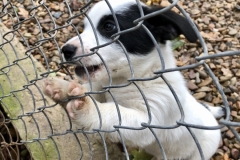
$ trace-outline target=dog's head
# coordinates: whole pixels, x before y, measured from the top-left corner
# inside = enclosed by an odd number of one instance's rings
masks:
[[[108,77],[106,66],[112,78],[126,77],[131,78],[130,72],[129,61],[130,61],[135,73],[139,71],[144,74],[144,71],[152,72],[155,69],[161,69],[159,64],[157,68],[152,68],[152,64],[159,62],[159,58],[152,40],[149,35],[143,27],[139,27],[139,28],[121,35],[118,40],[104,47],[102,47],[96,50],[90,50],[98,45],[102,45],[107,43],[112,42],[113,38],[111,36],[121,31],[127,30],[136,26],[133,21],[141,17],[140,12],[135,0],[109,0],[111,7],[115,14],[116,20],[107,3],[104,1],[99,2],[93,6],[93,8],[89,11],[88,16],[84,20],[84,29],[79,38],[79,35],[71,39],[63,46],[62,50],[66,61],[70,61],[75,58],[79,57],[79,61],[75,70],[76,74],[83,79],[87,80],[86,68],[89,74],[92,79],[100,80]],[[197,37],[192,28],[185,18],[172,11],[166,11],[166,12],[148,19],[143,23],[151,33],[155,39],[159,44],[163,54],[171,54],[171,48],[167,45],[167,41],[175,38],[182,34],[191,42],[196,41]],[[152,13],[163,8],[157,7],[148,7],[141,3],[144,14],[145,15]],[[168,63],[174,63],[174,59],[169,62],[166,58],[166,67]],[[120,46],[122,45],[126,48],[124,49]],[[155,56],[151,55],[155,52]],[[149,61],[153,61],[150,64]]]

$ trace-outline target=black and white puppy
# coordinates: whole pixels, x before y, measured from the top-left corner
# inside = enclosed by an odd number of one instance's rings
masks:
[[[99,129],[100,123],[97,107],[101,114],[101,129],[106,130],[113,130],[115,125],[119,125],[119,119],[121,118],[121,123],[120,125],[130,127],[142,127],[141,123],[149,123],[149,117],[146,102],[150,109],[151,119],[151,125],[164,126],[174,126],[181,118],[181,114],[177,103],[171,91],[162,78],[152,78],[156,76],[153,72],[163,69],[159,55],[155,46],[143,27],[128,33],[121,35],[119,41],[122,43],[116,42],[101,48],[94,54],[89,54],[91,48],[110,42],[113,34],[117,33],[118,29],[111,12],[105,1],[101,1],[94,5],[88,14],[92,24],[86,18],[84,20],[85,27],[83,32],[80,36],[82,40],[82,45],[78,36],[72,38],[63,46],[62,51],[67,62],[77,57],[81,57],[75,69],[76,75],[86,84],[81,84],[74,82],[69,82],[53,78],[47,78],[44,82],[44,93],[56,101],[60,101],[72,96],[80,96],[89,91],[104,91],[103,86],[128,84],[130,78],[151,78],[153,80],[143,81],[136,81],[122,87],[112,88],[107,91],[100,94],[90,94],[94,99],[90,98],[88,94],[82,98],[72,100],[67,103],[66,108],[70,117],[75,120],[77,124],[86,130]],[[172,11],[168,11],[144,21],[144,24],[152,34],[158,43],[165,63],[165,68],[176,68],[174,56],[171,47],[170,41],[182,34],[191,42],[197,41],[197,37],[190,25],[185,18]],[[222,108],[208,106],[209,110],[196,101],[188,91],[183,77],[179,71],[175,71],[163,74],[174,90],[183,108],[185,117],[184,121],[189,124],[208,126],[217,126],[218,124],[214,117],[222,116]],[[153,129],[162,145],[168,159],[180,159],[199,160],[201,157],[196,144],[187,128],[182,126],[174,129]],[[140,130],[119,129],[126,145],[132,147],[138,147],[153,155],[158,160],[163,159],[162,154],[155,138],[150,130],[148,128]],[[135,0],[109,0],[110,3],[116,15],[121,31],[134,27],[133,21],[140,18],[140,13]],[[220,141],[220,130],[213,130],[193,129],[192,127],[192,131],[198,140],[202,149],[205,159],[210,159],[217,149]],[[120,138],[118,132],[105,134],[113,142],[119,142]],[[150,8],[141,3],[145,15],[153,12],[161,8]],[[135,74],[130,71],[128,56]],[[90,79],[94,82],[91,90],[88,81]],[[138,87],[141,89],[147,101],[145,102],[143,96],[139,91]],[[96,31],[97,41],[92,28],[93,25]],[[126,55],[120,44],[124,46],[128,54]],[[119,108],[121,117],[119,117],[116,107]],[[108,72],[103,62],[107,65]],[[89,74],[84,71],[87,69]],[[86,56],[82,57],[84,53]]]

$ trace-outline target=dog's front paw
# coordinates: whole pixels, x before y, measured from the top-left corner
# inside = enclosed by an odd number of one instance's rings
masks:
[[[90,98],[88,96],[84,96],[86,90],[81,84],[74,82],[75,81],[70,82],[56,78],[50,77],[43,80],[43,90],[44,94],[51,98],[56,102],[58,102],[64,107],[66,107],[66,109],[70,117],[74,119],[76,118],[76,115],[80,115],[81,112],[86,112],[90,108],[91,104]],[[71,100],[67,102],[63,102],[67,99]]]
[[[86,91],[86,90],[82,85],[75,82],[70,82],[68,86],[68,96],[74,97],[78,96],[82,96],[80,97],[75,99],[75,98],[69,102],[68,103],[66,107],[66,109],[70,117],[74,119],[76,115],[77,115],[80,110],[87,110],[88,102],[89,97],[85,96],[84,95]]]
[[[67,92],[68,87],[69,83],[70,82],[66,81],[56,78],[50,77],[45,79],[44,78],[42,86],[43,90],[43,93],[54,100],[54,101],[59,102],[57,101],[61,101],[67,98],[68,97]]]

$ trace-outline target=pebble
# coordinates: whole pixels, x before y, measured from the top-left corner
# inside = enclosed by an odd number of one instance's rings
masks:
[[[211,31],[214,27],[215,29],[215,25],[212,23],[211,22],[208,26],[208,27]]]
[[[59,10],[62,12],[64,12],[65,4],[64,3],[60,3],[59,6]]]
[[[219,48],[221,51],[225,51],[227,49],[227,45],[225,43],[221,43],[220,47]]]
[[[61,18],[59,17],[63,14],[62,13],[61,11],[57,11],[59,12],[54,12],[53,16],[58,19],[59,18]]]
[[[211,69],[215,69],[217,67],[212,63],[209,64],[209,65]]]
[[[205,92],[198,92],[200,93],[196,93],[192,95],[198,100],[203,98],[207,95],[206,94]]]
[[[236,116],[233,121],[236,122],[240,122],[240,116]]]
[[[47,24],[41,24],[44,30],[47,31],[50,29],[49,25]]]
[[[232,78],[234,76],[232,75],[229,75],[225,76],[221,76],[220,78],[220,82],[224,82]]]
[[[66,77],[66,74],[61,72],[57,72],[56,74],[57,76]]]
[[[230,29],[228,33],[230,35],[235,35],[239,32],[235,29]]]
[[[222,86],[227,87],[230,85],[230,81],[227,81],[223,83]]]
[[[237,111],[231,111],[231,116],[236,117],[237,117]]]
[[[225,94],[229,94],[233,92],[229,89],[231,88],[224,88],[223,90]]]
[[[197,70],[201,78],[206,79],[208,77],[209,77],[207,73],[203,70]]]
[[[200,83],[201,82],[198,71],[196,74],[196,83]]]
[[[212,103],[215,104],[219,104],[220,102],[220,98],[218,97],[214,97]]]
[[[208,92],[213,90],[209,87],[205,86],[204,86],[199,89],[195,91],[197,92]]]
[[[235,76],[240,77],[240,69],[238,69],[238,70],[235,74]]]
[[[221,130],[221,132],[226,132],[228,129],[225,125]],[[225,144],[230,142],[225,138],[224,139],[224,144],[228,146],[229,145]],[[226,142],[226,143],[225,143],[225,142]]]
[[[38,11],[37,16],[42,17],[43,17],[49,13],[46,12],[39,12]]]
[[[200,87],[209,85],[212,81],[212,78],[210,77],[206,79],[199,84],[197,85]]]
[[[59,57],[60,56],[53,56],[52,59],[52,61],[56,62],[57,64],[61,63],[61,61]]]
[[[195,72],[193,71],[195,70],[190,70],[189,73],[189,77],[190,79],[194,79],[196,76]]]
[[[217,149],[216,153],[221,155],[222,157],[223,155],[224,154],[222,149]],[[222,160],[222,159],[221,158],[221,160]]]
[[[238,101],[237,100],[236,105],[239,111],[240,109],[240,101]]]
[[[212,44],[210,43],[208,43],[206,44],[209,51],[212,51],[213,49]]]
[[[45,18],[47,19],[39,20],[40,23],[48,23],[52,21],[50,18]]]
[[[29,44],[33,45],[37,40],[36,37],[32,36],[29,40]]]
[[[223,144],[228,147],[229,146],[229,142],[227,138],[224,138],[223,140]],[[227,127],[223,127],[227,129],[224,129],[224,132],[229,130],[228,129]]]
[[[149,0],[146,2],[146,5],[150,6],[152,3],[152,2],[153,1]]]
[[[70,4],[71,9],[74,11],[78,11],[81,7],[81,2],[80,2],[77,0],[72,0]]]
[[[191,12],[191,14],[196,15],[200,13],[200,10],[196,9],[193,9]]]
[[[208,25],[210,20],[212,20],[210,18],[206,16],[207,17],[205,17],[201,20],[206,24]]]
[[[32,37],[32,34],[30,33],[25,33],[24,36],[28,38]]]
[[[234,160],[238,160],[240,157],[239,158],[240,154],[240,151],[237,149],[233,148],[232,150],[231,148],[231,156],[232,156]]]
[[[238,91],[237,87],[236,87],[232,85],[230,85],[229,88],[232,92],[238,92]]]
[[[215,15],[209,15],[208,17],[212,20],[216,22],[218,21],[218,17]]]
[[[195,90],[198,89],[198,85],[197,87],[192,81],[188,81],[187,83],[187,87],[191,90]]]
[[[230,149],[226,146],[224,146],[222,147],[225,152],[228,152],[229,150]]]
[[[228,130],[226,133],[226,137],[230,139],[233,139],[235,137],[233,133],[232,134],[231,130]]]
[[[68,18],[69,16],[69,14],[63,14],[62,17],[64,18]]]
[[[234,144],[234,147],[240,150],[240,144],[236,144],[238,143]]]
[[[75,26],[76,25],[80,23],[80,20],[78,19],[73,19],[72,22]]]
[[[35,55],[34,54],[34,58],[38,60],[41,60],[41,55],[39,54]]]
[[[208,102],[212,102],[213,98],[213,97],[211,93],[207,93],[207,94],[204,99],[204,100]]]
[[[214,160],[222,160],[222,155],[216,155],[214,158]]]

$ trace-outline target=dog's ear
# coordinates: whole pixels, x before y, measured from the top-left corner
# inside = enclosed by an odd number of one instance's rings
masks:
[[[167,11],[159,15],[153,17],[146,20],[145,19],[146,23],[145,23],[148,28],[153,34],[156,39],[157,40],[162,43],[165,43],[166,40],[172,40],[179,36],[181,34],[182,34],[186,37],[188,41],[193,42],[194,42],[198,39],[197,38],[196,34],[190,24],[185,17],[182,16],[170,10]],[[150,7],[152,8],[147,7],[143,7],[145,15],[148,14],[152,13],[161,9],[164,9],[161,7]]]

